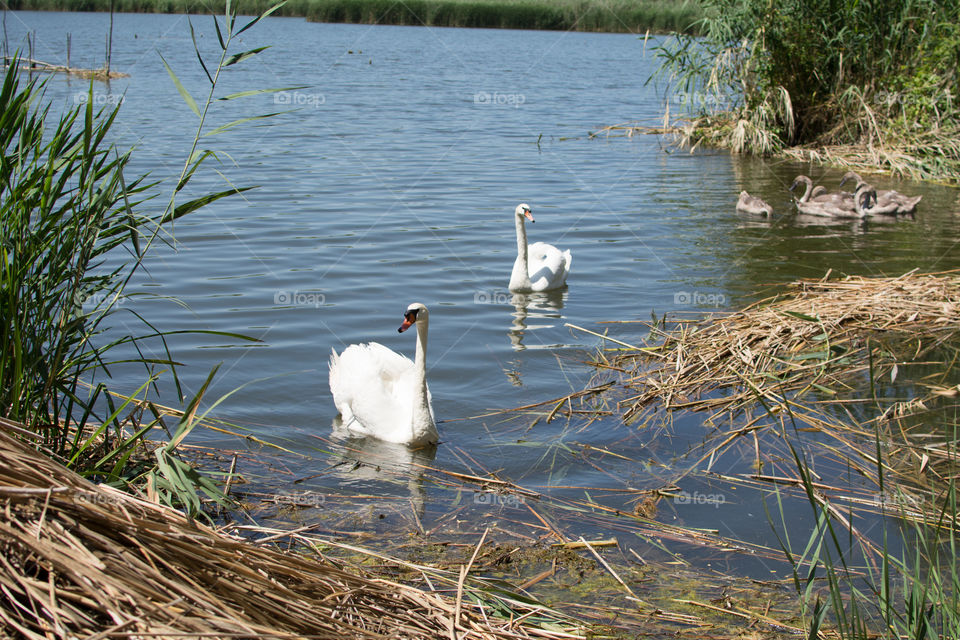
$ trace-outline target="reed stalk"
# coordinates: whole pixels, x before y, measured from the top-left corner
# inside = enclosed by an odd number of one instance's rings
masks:
[[[184,164],[165,207],[158,212],[150,203],[159,185],[142,176],[130,181],[123,174],[131,155],[107,141],[120,107],[95,112],[91,82],[89,100],[55,120],[43,104],[41,81],[22,81],[20,64],[9,65],[0,92],[0,340],[4,345],[0,360],[0,416],[22,423],[40,436],[39,446],[83,475],[116,485],[145,490],[152,499],[183,506],[193,515],[202,512],[198,492],[223,503],[224,497],[213,480],[197,472],[178,455],[177,447],[204,416],[199,408],[216,368],[176,422],[169,430],[162,412],[146,399],[161,374],[171,375],[181,403],[177,364],[167,348],[166,335],[134,311],[126,289],[151,248],[174,221],[220,199],[251,188],[234,186],[184,201],[180,196],[203,164],[216,157],[213,151],[198,152],[199,140],[251,120],[266,118],[273,114],[249,116],[207,132],[206,115],[214,101],[221,70],[260,53],[263,48],[237,53],[230,51],[235,38],[270,13],[271,9],[240,26],[228,1],[225,15],[216,23],[221,52],[214,65],[206,65],[197,53],[209,80],[209,91],[203,102],[196,103],[168,65],[174,85],[199,118]],[[110,390],[112,369],[121,363],[142,365],[146,374],[137,392],[118,401]],[[111,331],[113,318],[123,312],[144,328],[141,335]],[[170,440],[150,454],[145,441],[157,431]],[[150,358],[146,347],[159,341],[164,358]],[[227,101],[279,89],[265,89],[222,97]],[[243,340],[251,338],[226,332],[198,331]],[[138,356],[114,356],[120,348]]]

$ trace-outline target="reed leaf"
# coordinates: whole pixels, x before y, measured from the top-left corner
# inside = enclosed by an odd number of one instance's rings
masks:
[[[179,457],[178,447],[196,426],[199,405],[216,369],[190,404],[174,435],[150,457],[146,438],[165,428],[162,416],[147,403],[154,418],[141,421],[148,393],[156,391],[160,373],[170,375],[180,402],[183,398],[176,362],[166,340],[181,331],[162,331],[126,303],[125,289],[162,231],[178,219],[226,197],[252,189],[236,186],[176,203],[176,197],[205,162],[218,157],[213,151],[196,151],[221,71],[227,63],[238,64],[261,50],[231,54],[235,21],[229,4],[220,34],[223,47],[215,64],[207,64],[196,51],[211,88],[203,104],[197,104],[166,60],[162,60],[175,88],[199,119],[192,144],[165,209],[157,212],[151,201],[159,184],[141,176],[128,181],[123,174],[131,155],[108,142],[119,108],[94,110],[92,99],[53,120],[42,100],[43,84],[36,79],[23,83],[17,60],[7,68],[0,91],[0,338],[6,346],[0,357],[0,417],[20,421],[41,436],[37,443],[84,475],[130,488],[145,484],[153,488],[155,498],[184,507],[192,516],[201,513],[205,499],[228,504],[215,482]],[[140,364],[147,373],[136,392],[118,403],[107,384],[113,366],[122,363]],[[129,314],[148,329],[141,335],[113,332],[110,320],[120,311]],[[164,357],[146,356],[143,343],[159,343]],[[250,341],[255,339],[229,332],[193,332]],[[120,247],[128,249],[132,260],[113,257]],[[114,355],[122,346],[125,355]]]

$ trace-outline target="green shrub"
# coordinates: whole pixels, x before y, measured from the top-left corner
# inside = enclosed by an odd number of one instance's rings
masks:
[[[684,87],[717,95],[719,104],[732,96],[736,109],[706,123],[704,138],[736,146],[718,127],[756,130],[742,150],[762,153],[779,150],[785,145],[861,145],[873,147],[900,146],[909,167],[895,167],[921,176],[932,174],[960,180],[960,113],[955,96],[960,88],[960,3],[931,0],[790,0],[774,3],[758,0],[703,0],[702,40],[681,36],[673,45],[659,49],[663,64],[659,74]]]

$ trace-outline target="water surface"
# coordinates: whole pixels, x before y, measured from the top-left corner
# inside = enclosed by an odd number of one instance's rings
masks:
[[[591,424],[479,415],[563,396],[587,384],[593,371],[584,365],[599,341],[565,326],[568,322],[633,341],[646,332],[636,324],[598,325],[602,321],[647,319],[656,313],[735,309],[798,278],[837,273],[876,276],[959,267],[956,190],[875,177],[875,185],[925,195],[916,218],[882,224],[802,220],[793,215],[787,185],[801,172],[833,188],[841,172],[708,151],[688,154],[653,136],[589,138],[587,133],[625,120],[657,124],[665,101],[681,102],[644,83],[656,65],[651,49],[660,41],[627,35],[314,24],[291,18],[270,18],[243,35],[237,51],[270,44],[268,52],[226,71],[218,95],[258,88],[287,87],[289,91],[213,105],[210,128],[255,113],[285,112],[201,141],[223,161],[218,169],[235,184],[260,188],[217,203],[175,224],[173,246],[158,248],[131,286],[123,310],[142,314],[161,330],[201,329],[243,333],[262,341],[253,347],[229,337],[181,336],[170,341],[188,394],[197,390],[213,366],[223,363],[210,397],[247,385],[218,408],[218,415],[294,452],[275,465],[246,468],[249,489],[265,492],[309,489],[320,496],[368,495],[368,499],[338,501],[339,510],[368,508],[373,496],[417,507],[428,524],[472,499],[421,477],[416,464],[498,477],[558,499],[592,500],[630,512],[637,490],[668,485],[683,456],[711,434],[696,416],[678,418],[671,433],[637,430],[611,418]],[[407,304],[417,300],[430,307],[429,380],[443,441],[436,451],[416,454],[370,442],[347,443],[380,467],[330,466],[343,445],[328,441],[336,412],[327,385],[327,355],[352,343],[375,340],[412,357],[414,333],[396,333]],[[180,172],[198,122],[162,68],[161,53],[198,101],[208,91],[183,16],[116,15],[113,66],[131,77],[91,87],[96,104],[123,103],[115,133],[121,147],[136,146],[131,171],[166,179]],[[573,250],[569,288],[551,295],[513,296],[505,289],[515,255],[513,208],[520,202],[530,203],[538,222],[528,226],[530,238]],[[73,34],[73,65],[101,65],[107,15],[9,12],[6,27],[14,47],[28,30],[36,33],[38,58],[63,63],[66,33]],[[724,495],[723,504],[673,504],[663,520],[719,529],[723,536],[772,544],[765,515],[756,498],[700,479],[682,485],[690,494]],[[464,530],[474,530],[493,518],[530,520],[528,505],[481,498],[463,513]],[[57,112],[87,99],[88,82],[53,76],[45,89]],[[733,209],[741,188],[768,199],[776,211],[772,220],[743,217]],[[712,469],[724,473],[750,473],[749,453],[732,451]],[[252,446],[215,432],[197,431],[192,441],[228,449]],[[217,53],[209,17],[192,17],[205,56]],[[407,518],[359,520],[356,527],[387,532],[410,524]],[[222,179],[209,170],[195,180],[195,193],[225,188]],[[603,532],[605,526],[586,517],[567,521],[576,535]],[[144,331],[132,314],[119,313],[116,330]],[[140,372],[123,372],[120,384],[138,387]]]

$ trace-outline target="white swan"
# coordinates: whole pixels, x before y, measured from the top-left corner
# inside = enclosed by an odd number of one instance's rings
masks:
[[[343,427],[353,434],[375,438],[389,442],[418,446],[436,443],[439,437],[434,418],[429,390],[427,385],[425,363],[429,312],[422,303],[413,303],[407,309],[399,333],[416,324],[417,330],[416,354],[414,362],[376,342],[348,346],[339,356],[334,349],[329,364],[329,384],[335,404],[341,415]]]
[[[573,259],[569,250],[562,252],[554,246],[541,242],[537,242],[528,246],[524,218],[529,218],[530,222],[535,222],[530,207],[522,202],[515,208],[515,216],[518,250],[518,255],[514,265],[508,289],[515,292],[538,292],[564,287]]]

